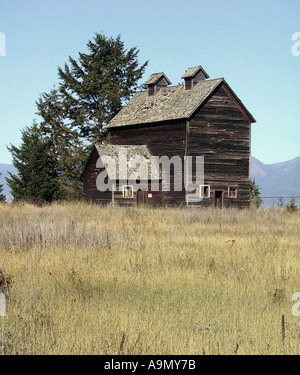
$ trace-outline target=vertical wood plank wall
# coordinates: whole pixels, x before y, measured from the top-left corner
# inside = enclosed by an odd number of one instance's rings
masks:
[[[112,191],[101,192],[97,189],[96,180],[98,175],[103,169],[96,168],[96,164],[99,156],[95,148],[94,151],[90,159],[83,176],[83,187],[85,198],[88,202],[93,202],[105,205],[110,203],[112,200]]]
[[[186,143],[186,132],[185,121],[173,122],[167,123],[158,123],[146,125],[134,126],[128,126],[120,128],[114,128],[109,130],[109,143],[116,145],[147,145],[151,155],[160,157],[165,155],[168,156],[177,155],[184,159]],[[185,192],[181,191],[177,192],[172,189],[174,182],[174,176],[172,173],[172,165],[171,168],[170,181],[171,187],[171,191],[167,192],[162,192],[161,197],[161,204],[166,205],[176,205],[185,204]]]
[[[215,191],[219,191],[223,190],[223,203],[224,207],[247,207],[249,203],[250,180],[249,175],[250,143],[250,130],[251,124],[242,113],[235,102],[225,90],[222,86],[193,117],[190,122],[188,136],[188,155],[199,156],[204,155],[204,164],[205,184],[210,185],[210,199],[204,199],[197,205],[204,206],[210,206],[215,204]],[[237,198],[228,198],[228,187],[237,187]]]
[[[169,157],[176,155],[180,156],[183,161],[186,154],[194,157],[199,156],[204,156],[204,162],[205,184],[210,186],[210,198],[204,199],[198,203],[193,204],[197,206],[215,206],[215,191],[223,191],[223,207],[249,207],[250,182],[249,173],[250,147],[251,124],[249,119],[245,116],[226,88],[221,86],[200,109],[192,117],[188,123],[184,120],[122,127],[109,129],[109,143],[115,145],[147,145],[151,155],[160,157],[165,155]],[[101,193],[96,188],[96,178],[100,171],[95,167],[98,156],[96,151],[92,156],[86,169],[83,181],[86,198],[95,202],[106,204],[111,202],[112,196],[111,192]],[[168,205],[185,205],[185,191],[175,192],[172,188],[170,192],[153,193],[153,200],[149,199],[148,203]],[[136,204],[136,199],[130,200],[119,199],[120,193],[116,193],[115,198],[120,204],[129,205]],[[229,198],[228,191],[229,187],[237,188],[237,198]],[[174,177],[171,172],[171,188],[173,187]]]

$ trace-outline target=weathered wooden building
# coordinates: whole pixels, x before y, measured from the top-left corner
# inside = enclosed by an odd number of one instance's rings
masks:
[[[95,202],[133,205],[140,204],[183,205],[225,207],[247,207],[249,203],[250,180],[251,124],[256,121],[223,78],[211,79],[201,66],[190,68],[182,75],[183,84],[173,86],[164,73],[153,74],[145,84],[148,90],[137,93],[108,124],[109,144],[95,146],[87,162],[81,177],[87,199]],[[150,187],[154,177],[149,174],[140,181],[141,189],[133,186],[130,181],[122,181],[119,176],[106,176],[119,190],[102,192],[97,189],[96,178],[105,168],[104,163],[101,170],[97,161],[104,155],[115,155],[118,150],[125,147],[130,154],[144,155],[146,160],[150,160],[151,156],[161,157],[166,156],[170,158],[174,156],[180,157],[183,164],[187,157],[192,157],[194,163],[192,173],[195,181],[196,175],[195,157],[204,156],[204,178],[197,193],[201,199],[193,201],[188,199],[189,194],[184,187],[184,173],[182,173],[182,190],[173,189],[176,177],[174,168],[170,170],[170,188],[167,192],[162,189],[163,176],[160,171],[156,178],[155,191]]]

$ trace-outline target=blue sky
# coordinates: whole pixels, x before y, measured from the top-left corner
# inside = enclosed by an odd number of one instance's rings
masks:
[[[252,127],[252,155],[265,163],[281,162],[300,156],[300,57],[292,55],[292,35],[300,30],[300,2],[292,0],[150,0],[0,0],[0,30],[6,37],[6,56],[0,56],[0,163],[11,163],[11,156],[5,147],[10,144],[19,145],[21,129],[32,124],[36,110],[35,102],[42,92],[47,92],[58,83],[57,66],[63,66],[69,55],[76,59],[78,52],[86,52],[86,43],[93,38],[96,32],[115,37],[120,34],[127,48],[137,46],[140,50],[139,59],[141,63],[150,60],[141,84],[153,73],[163,71],[174,85],[182,82],[180,77],[188,67],[202,65],[211,78],[224,77],[257,121]]]

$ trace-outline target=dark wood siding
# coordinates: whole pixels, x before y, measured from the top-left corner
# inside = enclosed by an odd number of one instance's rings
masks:
[[[90,159],[82,177],[83,185],[84,195],[87,201],[90,201],[101,204],[106,205],[110,203],[112,198],[112,192],[110,191],[104,192],[100,192],[97,188],[96,184],[96,180],[98,175],[103,169],[96,168],[96,164],[99,156],[95,148],[94,151],[90,158]]]
[[[186,142],[186,125],[185,121],[178,121],[176,122],[154,123],[154,124],[134,126],[129,126],[117,128],[113,128],[109,130],[109,143],[117,145],[147,145],[151,155],[160,157],[165,155],[169,157],[175,155],[180,156],[184,161]],[[170,180],[171,188],[171,192],[162,192],[162,205],[178,205],[185,204],[185,194],[184,190],[180,191],[174,191],[173,187],[174,181],[174,176],[171,172]]]
[[[103,205],[107,205],[113,202],[117,205],[124,206],[135,206],[137,203],[137,188],[147,192],[147,203],[154,205],[158,205],[162,204],[162,200],[161,183],[155,181],[160,186],[158,191],[151,191],[151,182],[145,181],[140,181],[139,186],[136,187],[134,191],[133,198],[123,198],[122,185],[131,185],[134,183],[130,181],[117,181],[115,184],[115,189],[118,190],[113,192],[109,191],[102,192],[97,189],[96,181],[98,175],[105,169],[96,168],[96,164],[99,157],[99,153],[95,150],[91,156],[87,166],[82,177],[83,183],[84,194],[87,201],[91,201]],[[148,193],[152,195],[151,197],[148,197]]]
[[[152,191],[151,188],[151,182],[145,181],[140,181],[139,186],[134,188],[133,198],[123,198],[122,193],[122,186],[125,185],[133,185],[129,180],[128,183],[122,182],[118,183],[117,187],[119,191],[115,192],[114,195],[114,201],[116,205],[123,206],[133,206],[137,205],[138,201],[137,192],[139,190],[141,190],[145,193],[146,197],[146,204],[153,205],[161,205],[162,203],[162,197],[161,188],[157,191]]]
[[[215,191],[219,191],[223,190],[223,207],[247,207],[249,204],[249,194],[250,186],[249,171],[250,149],[250,128],[251,124],[241,111],[237,102],[235,101],[224,87],[220,87],[217,91],[198,112],[194,115],[189,124],[188,139],[188,155],[197,156],[204,156],[204,166],[205,184],[210,185],[211,189],[210,194],[210,199],[204,199],[198,204],[202,206],[210,206],[215,204]],[[237,187],[237,198],[229,198],[228,193],[228,187]]]
[[[198,82],[206,79],[206,77],[204,73],[200,70],[193,78],[193,85],[197,84]]]
[[[109,128],[109,143],[115,145],[147,145],[152,156],[167,157],[179,156],[183,163],[185,155],[192,156],[195,161],[195,156],[204,156],[204,184],[210,186],[210,196],[197,203],[192,204],[203,207],[208,206],[215,206],[216,202],[215,196],[218,191],[218,203],[219,205],[221,192],[223,207],[249,207],[250,178],[249,174],[250,152],[251,120],[229,89],[223,84],[189,120],[174,121],[113,128]],[[90,159],[83,176],[84,191],[87,199],[104,204],[110,203],[112,199],[112,192],[101,193],[96,189],[96,178],[100,171],[96,166],[98,155],[96,150]],[[178,205],[186,205],[184,188],[180,191],[174,191],[173,185],[175,180],[171,167],[171,191],[152,192],[148,181],[143,182],[152,196],[146,199],[148,204]],[[116,204],[125,205],[135,205],[137,201],[136,191],[133,198],[123,198],[121,191],[114,193],[114,200]],[[237,197],[229,197],[229,188],[237,189]],[[183,182],[183,167],[182,169],[182,186]]]

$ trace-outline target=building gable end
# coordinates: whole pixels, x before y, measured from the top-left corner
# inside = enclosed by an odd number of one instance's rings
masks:
[[[229,86],[224,79],[214,88],[214,89],[207,97],[192,113],[189,118],[189,122],[195,115],[195,114],[199,112],[203,107],[210,99],[212,97],[222,88],[226,93],[228,97],[232,100],[248,122],[251,123],[255,123],[256,121],[240,100]]]
[[[90,153],[84,166],[81,174],[79,180],[82,181],[83,181],[86,174],[88,170],[89,164],[90,166],[90,161],[91,161],[95,153],[97,153],[99,158],[99,154],[95,145],[94,145]]]

